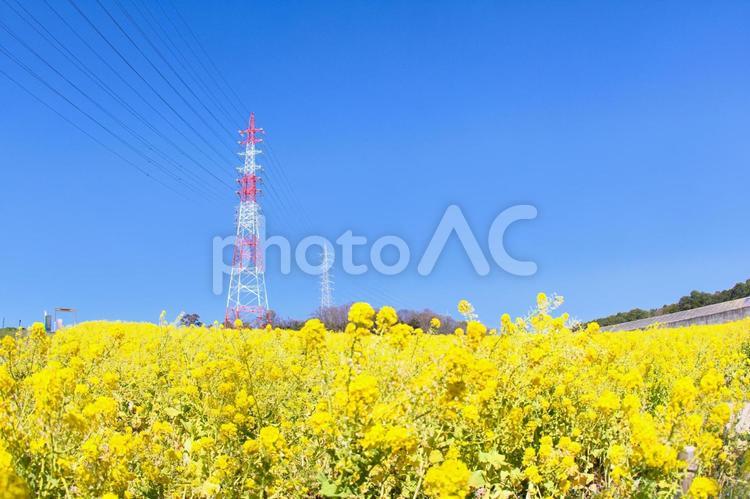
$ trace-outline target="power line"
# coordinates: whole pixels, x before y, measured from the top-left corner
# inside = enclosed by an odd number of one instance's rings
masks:
[[[84,19],[88,24],[105,42],[118,56],[149,88],[180,120],[204,142],[204,144],[220,157],[224,156],[215,147],[166,100],[159,91],[155,89],[151,83],[145,78],[99,29],[91,20],[78,6],[74,0],[67,0],[73,7]],[[49,6],[48,0],[43,1]]]
[[[119,0],[115,0],[115,2],[126,17],[138,31],[152,49],[177,78],[193,97],[218,125],[220,129],[225,129],[227,123],[222,123],[216,116],[211,109],[206,106],[202,99],[197,96],[190,85],[188,85],[179,73],[151,40],[151,39],[130,14],[129,12],[122,4]],[[100,0],[96,2],[112,17],[108,10],[103,5]]]
[[[145,53],[130,35],[117,20],[100,0],[96,0],[101,9],[106,13],[109,18],[118,29],[128,40],[149,65],[181,100],[185,106],[187,106],[211,133],[227,148],[231,154],[233,151],[207,122],[193,106],[184,96],[172,83],[152,60]],[[72,3],[75,3],[74,0],[68,0]]]
[[[291,182],[269,146],[269,160],[272,172],[277,172],[278,177],[276,182],[271,182],[280,187],[276,189],[266,189],[270,196],[276,198],[282,211],[291,212],[295,214],[301,223],[310,229],[312,225],[306,211],[300,207],[300,199],[297,195]],[[209,71],[197,51],[193,51],[193,55],[205,74],[228,102],[236,109],[236,104],[233,103],[217,80],[214,75],[219,77],[234,96],[241,108],[245,106],[221,72],[216,66],[195,34],[177,9],[172,5],[173,9],[191,37],[194,43],[189,44],[183,35],[181,30],[171,21],[171,16],[165,16],[175,29],[178,36],[188,45],[196,46],[214,69]],[[219,122],[218,118],[206,107],[185,81],[168,61],[164,54],[160,51],[119,1],[117,3],[128,19],[144,37],[151,47],[190,92],[194,98],[198,100],[215,121]],[[100,6],[139,52],[198,117],[203,119],[187,101],[145,54],[101,2],[97,0]],[[392,303],[401,301],[380,289],[373,289],[371,294],[377,294],[388,302]],[[221,108],[226,115],[231,114],[214,99],[217,109]],[[207,90],[208,86],[199,77],[195,80]],[[165,43],[165,48],[175,56],[168,44]],[[157,4],[163,13],[165,13],[161,5]],[[300,209],[292,209],[292,205]],[[214,94],[208,93],[213,98]],[[189,64],[185,65],[193,69]]]
[[[64,56],[80,71],[91,79],[111,97],[119,103],[134,116],[160,137],[167,141],[189,158],[195,160],[181,148],[154,126],[115,92],[102,80],[94,73],[74,54],[64,45],[32,14],[21,5],[19,6],[40,28],[36,26],[19,12],[7,0],[3,0],[15,13]],[[201,182],[200,178],[183,164],[174,160],[148,141],[147,147],[163,158],[176,166],[182,171],[190,176],[194,182]],[[213,195],[217,194],[210,186],[198,183],[203,186]]]
[[[169,118],[167,118],[161,110],[156,107],[116,69],[110,64],[108,59],[103,56],[80,34],[78,29],[74,28],[62,14],[50,4],[48,0],[44,0],[46,5],[77,39],[87,47],[97,58],[101,62],[124,84],[143,102],[168,125],[187,141],[213,165],[216,160],[200,147],[179,128],[174,126]],[[194,159],[190,154],[186,155],[201,168],[205,172],[213,178],[227,187],[232,188],[230,184],[220,178],[203,164]],[[183,120],[183,123],[188,125],[188,128],[199,138],[205,142],[205,138],[196,130]],[[224,156],[216,151],[211,151],[216,153],[221,162],[225,162]],[[117,54],[117,50],[111,45],[110,46]],[[172,110],[175,114],[179,114],[173,108]],[[158,96],[158,92],[151,88]]]
[[[94,117],[72,101],[63,94],[53,87],[35,72],[12,55],[4,46],[0,45],[0,51],[21,67],[32,76],[65,101],[104,130],[106,132],[136,154],[140,156],[148,163],[160,167],[154,160],[143,153],[99,121]],[[168,172],[165,172],[169,176]]]
[[[171,57],[178,61],[187,69],[189,74],[202,90],[205,96],[212,101],[215,106],[223,113],[228,122],[243,118],[239,112],[237,116],[232,116],[232,114],[225,106],[200,75],[188,61],[184,54],[185,50],[180,50],[174,42],[168,31],[149,8],[145,2],[140,2],[137,0],[132,3],[140,15],[144,19],[158,39],[165,46]],[[169,18],[168,22],[174,26]]]
[[[249,108],[240,98],[236,93],[231,85],[227,81],[223,74],[215,64],[189,25],[171,0],[169,2],[173,10],[176,14],[191,36],[195,43],[206,58],[213,69],[213,71],[208,70],[200,58],[196,57],[199,63],[209,77],[215,80],[212,74],[216,74],[224,83],[239,104],[239,109],[244,109],[245,114]],[[169,20],[170,18],[163,9],[158,1],[157,4]],[[229,100],[221,87],[217,85],[223,95]],[[241,115],[244,111],[239,111]],[[187,42],[183,37],[183,41]]]
[[[216,107],[222,110],[228,119],[232,119],[225,107],[218,100],[215,93],[210,91],[207,85],[183,55],[183,51],[178,49],[171,40],[166,30],[144,5],[143,11],[135,4],[134,4],[140,15],[146,22],[174,59],[179,59],[187,70],[193,75],[193,79],[203,88],[206,94]],[[283,179],[280,178],[278,185],[273,181],[265,190],[280,210],[284,212],[285,218],[288,222],[293,218],[292,214],[298,218],[300,214],[293,209],[294,203],[289,200],[284,189]],[[138,26],[132,15],[128,14],[119,2],[118,3],[128,18],[146,38],[145,32]],[[164,34],[164,39],[149,20],[144,11],[148,13]],[[186,82],[182,79],[172,65],[169,66],[181,80],[184,85],[189,88]],[[164,57],[154,45],[149,41],[153,49],[168,63]],[[268,164],[266,170],[269,178],[276,176],[270,174]],[[216,86],[221,92],[221,86]],[[181,33],[177,34],[182,38]]]
[[[303,219],[303,223],[307,225],[308,230],[312,231],[312,227],[313,225],[308,215],[307,210],[303,209],[300,202],[300,198],[297,194],[292,183],[287,176],[285,170],[278,159],[271,144],[267,142],[266,147],[269,153],[268,155],[270,163],[273,165],[274,171],[278,171],[281,178],[280,185],[287,190],[286,191],[287,198],[291,199],[291,203],[297,206],[297,208]]]
[[[62,119],[88,137],[96,143],[134,168],[142,174],[183,198],[188,199],[183,193],[177,190],[155,177],[135,163],[122,155],[117,151],[101,141],[78,125],[59,111],[29,90],[24,85],[4,71],[0,68],[0,73],[26,93],[56,114]],[[74,104],[69,102],[73,107],[86,116],[111,135],[117,136],[104,125],[85,113]],[[4,50],[0,45],[0,50]]]
[[[289,181],[284,174],[283,177],[278,179],[280,182],[271,182],[272,185],[277,185],[281,187],[277,189],[272,187],[267,188],[266,191],[277,201],[279,208],[283,211],[287,212],[287,220],[290,220],[289,212],[293,213],[299,219],[300,216],[299,213],[305,213],[301,210],[297,211],[292,207],[295,203],[289,199],[287,193],[289,188],[284,183]],[[156,51],[169,66],[172,71],[178,76],[185,86],[189,88],[189,87],[182,79],[172,66],[168,62],[158,50],[150,41],[140,27],[138,27],[133,18],[126,11],[125,14],[131,22],[138,28],[141,33],[147,40],[155,51]],[[172,55],[176,60],[178,58],[177,54],[179,54],[186,68],[189,68],[193,74],[197,75],[197,72],[194,71],[192,65],[188,63],[186,59],[182,55],[182,51],[181,51],[175,47],[175,51],[172,51],[168,44],[162,39],[167,49]],[[209,90],[208,93],[211,97],[216,105],[224,110],[225,114],[229,114],[226,110],[218,101]],[[185,43],[187,44],[186,40],[182,36],[182,35],[176,27],[171,21],[171,19],[168,15],[167,18],[172,25],[175,30]],[[208,91],[207,85],[203,82],[201,78],[196,76],[195,79]],[[155,21],[162,29],[170,43],[173,43],[169,39],[168,35],[159,22]],[[221,86],[212,78],[215,86],[221,92],[223,92]],[[210,76],[214,73],[209,70],[206,74]],[[197,61],[202,64],[199,57],[195,56]],[[117,2],[120,7],[122,8],[121,2]],[[265,172],[270,173],[268,167]],[[141,16],[145,18],[145,17],[141,11]],[[266,176],[270,177],[274,176],[269,174]],[[285,192],[284,187],[288,188]],[[269,158],[270,162],[274,160]],[[192,94],[197,98],[194,93]]]
[[[4,22],[0,21],[0,27],[25,48],[32,53],[56,74],[85,98],[89,102],[119,125],[153,152],[154,146],[140,134],[119,119],[92,98],[78,86],[51,64],[42,56],[14,33]],[[151,159],[151,163],[168,175],[172,176],[186,187],[200,194],[198,188],[189,183],[168,167],[159,162]],[[22,67],[29,68],[4,48],[3,49],[7,56]]]
[[[272,197],[276,199],[281,210],[287,212],[286,222],[290,223],[294,217],[303,229],[312,232],[312,224],[306,212],[302,207],[284,170],[275,158],[270,143],[266,142],[269,154],[267,156],[269,160],[266,164],[266,176],[272,180],[271,184],[275,187],[266,189]],[[230,90],[234,90],[226,81],[221,72],[215,65],[191,28],[173,4],[173,9],[189,32],[198,48],[206,57],[213,67],[213,71],[208,70],[196,50],[191,51],[193,59],[197,61],[214,85],[224,97],[230,105],[234,106],[238,113],[242,113],[226,94],[214,75],[219,75]],[[167,15],[160,3],[156,2],[162,13],[180,38],[183,44],[187,47],[191,46],[190,42],[183,36],[182,31],[172,21],[173,16]],[[189,63],[186,67],[193,67]],[[293,216],[287,215],[292,212]]]

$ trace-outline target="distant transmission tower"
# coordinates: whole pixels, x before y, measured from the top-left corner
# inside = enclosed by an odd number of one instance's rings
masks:
[[[333,282],[330,270],[332,262],[328,249],[328,244],[323,244],[323,259],[322,263],[323,267],[323,271],[321,275],[321,309],[329,308],[333,306]]]
[[[253,112],[250,116],[248,129],[238,131],[245,138],[239,143],[246,147],[239,155],[244,156],[244,165],[237,170],[241,173],[238,181],[240,188],[238,192],[240,202],[237,212],[237,227],[225,318],[225,322],[230,324],[239,319],[245,323],[261,325],[268,310],[268,301],[265,281],[263,255],[259,235],[261,219],[260,206],[258,202],[260,165],[256,163],[256,156],[262,152],[255,145],[262,141],[256,134],[264,133],[262,129],[255,127],[255,118]]]

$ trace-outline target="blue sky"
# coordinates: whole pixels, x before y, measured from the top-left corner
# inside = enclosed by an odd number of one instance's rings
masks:
[[[177,2],[175,6],[202,44],[211,62],[198,50],[170,4],[127,0],[103,4],[133,40],[134,46],[94,0],[74,2],[138,73],[134,72],[68,2],[51,3],[77,35],[42,1],[24,2],[25,12],[9,1],[27,20],[31,14],[78,59],[81,70],[5,4],[1,8],[0,44],[36,74],[134,148],[123,145],[1,52],[0,69],[107,147],[92,140],[0,74],[0,138],[0,219],[4,243],[0,245],[0,315],[10,324],[35,320],[56,306],[77,306],[81,319],[157,320],[160,310],[197,312],[209,320],[222,318],[226,298],[211,293],[211,240],[231,233],[236,196],[198,165],[225,182],[232,183],[236,132],[253,109],[277,160],[269,166],[264,206],[271,234],[287,235],[293,243],[312,232],[334,239],[348,228],[372,241],[385,234],[397,234],[410,244],[413,259],[405,272],[395,277],[346,275],[335,266],[336,301],[364,300],[452,313],[459,298],[469,298],[485,321],[496,324],[501,313],[525,314],[538,290],[565,295],[565,310],[582,320],[631,308],[660,306],[694,289],[718,290],[750,277],[747,197],[750,184],[750,68],[748,64],[750,6],[745,2],[470,2],[216,2]],[[537,206],[538,219],[513,225],[505,241],[512,254],[539,264],[535,277],[513,277],[495,266],[488,276],[478,277],[454,239],[430,276],[417,275],[417,261],[447,205],[460,205],[488,257],[486,233],[495,215],[518,202]],[[270,255],[267,279],[271,305],[283,316],[307,317],[319,301],[317,278],[297,272],[281,276]],[[138,172],[156,170],[141,154],[167,165],[174,161],[199,179],[192,190],[174,179],[161,178],[168,188]],[[25,42],[80,90],[71,86],[12,36]],[[136,134],[164,155],[160,159]]]

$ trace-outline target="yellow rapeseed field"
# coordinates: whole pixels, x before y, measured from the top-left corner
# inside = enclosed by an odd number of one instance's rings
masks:
[[[497,330],[484,327],[466,301],[458,306],[469,322],[452,336],[433,335],[437,321],[425,332],[400,323],[389,306],[377,311],[364,302],[351,306],[346,332],[330,332],[315,318],[299,330],[185,327],[136,323],[88,322],[48,336],[38,324],[27,334],[3,338],[0,344],[0,497],[443,497],[676,497],[686,475],[685,447],[695,447],[688,496],[713,497],[723,491],[744,491],[746,437],[735,430],[735,419],[748,398],[750,382],[750,321],[714,326],[604,333],[595,325],[571,331],[564,316],[553,318],[550,301],[540,294],[538,310],[524,319],[501,318]]]

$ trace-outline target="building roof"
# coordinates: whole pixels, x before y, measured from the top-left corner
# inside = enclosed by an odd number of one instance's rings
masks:
[[[683,311],[641,319],[603,327],[602,330],[607,331],[642,329],[652,324],[657,323],[666,325],[703,317],[710,316],[734,310],[738,310],[746,308],[750,308],[750,297],[738,299]]]

